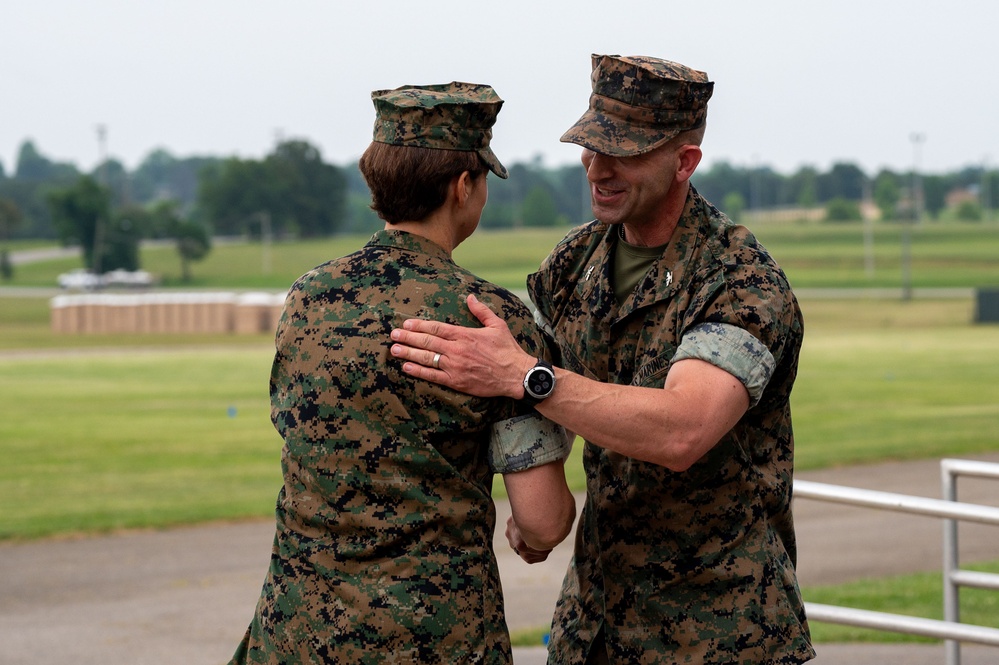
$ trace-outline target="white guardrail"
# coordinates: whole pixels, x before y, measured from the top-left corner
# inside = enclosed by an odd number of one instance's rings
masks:
[[[960,642],[970,642],[999,647],[999,628],[994,628],[960,623],[958,588],[962,586],[999,590],[999,575],[962,570],[958,566],[958,522],[963,521],[999,526],[999,508],[958,502],[956,484],[957,476],[999,479],[999,464],[965,460],[943,459],[941,468],[944,499],[934,499],[806,481],[794,481],[794,499],[806,499],[944,518],[944,621],[814,603],[805,602],[807,616],[813,620],[893,632],[912,634],[945,640],[947,665],[960,665]]]

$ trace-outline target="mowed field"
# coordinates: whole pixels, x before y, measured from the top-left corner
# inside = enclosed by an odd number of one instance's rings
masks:
[[[0,456],[0,540],[268,515],[280,482],[280,441],[269,421],[268,380],[272,351],[271,336],[57,335],[49,330],[48,296],[10,297],[0,290]],[[784,223],[765,226],[757,232],[797,286],[807,326],[793,402],[797,469],[999,450],[999,325],[974,324],[973,285],[999,283],[999,225],[943,225],[917,228],[913,271],[922,286],[966,287],[966,296],[905,301],[852,290],[830,300],[822,287],[846,288],[865,274],[861,226]],[[217,245],[207,261],[196,265],[197,288],[283,291],[301,273],[320,262],[356,249],[366,238],[346,237],[315,243],[277,244],[269,249],[249,243]],[[564,228],[513,232],[478,232],[456,251],[456,260],[485,277],[516,290],[565,232]],[[52,285],[58,273],[76,266],[70,258],[19,266],[13,286]],[[144,249],[143,264],[167,280],[176,257],[170,248]],[[895,227],[877,231],[878,262],[886,264]],[[570,468],[574,489],[584,487],[577,456]],[[842,281],[828,277],[840,263],[853,266]],[[888,277],[867,282],[871,288],[893,287]]]

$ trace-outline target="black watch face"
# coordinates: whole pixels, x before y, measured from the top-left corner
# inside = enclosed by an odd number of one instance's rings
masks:
[[[530,372],[527,381],[527,386],[528,390],[533,396],[541,398],[546,397],[550,394],[554,386],[554,377],[552,372],[543,368],[536,368]]]

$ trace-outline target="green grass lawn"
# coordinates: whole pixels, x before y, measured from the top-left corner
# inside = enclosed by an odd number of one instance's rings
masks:
[[[859,223],[839,224],[821,224],[784,223],[753,226],[755,233],[779,262],[796,288],[825,287],[900,287],[902,282],[902,242],[905,224],[874,224],[872,237],[873,274],[868,274],[863,225]],[[913,287],[950,287],[999,286],[999,224],[924,223],[911,227],[911,278]]]
[[[972,305],[964,300],[896,302],[862,301],[803,302],[806,333],[792,403],[796,443],[796,469],[810,469],[894,459],[913,459],[963,454],[999,449],[999,325],[971,325]]]
[[[0,469],[0,538],[26,538],[63,533],[105,531],[271,514],[281,481],[279,465],[280,440],[270,424],[267,385],[270,367],[270,348],[260,345],[246,348],[206,348],[198,350],[91,350],[9,359],[0,363],[0,450],[7,461]]]
[[[859,223],[821,223],[765,222],[751,225],[756,234],[776,258],[797,288],[838,287],[896,288],[902,285],[901,248],[904,225],[875,223],[873,233],[873,274],[868,274],[863,225]],[[170,246],[147,247],[141,251],[142,267],[160,277],[163,287],[181,287],[235,289],[283,289],[305,271],[325,261],[348,253],[362,246],[368,235],[348,235],[302,242],[279,242],[267,249],[259,243],[217,244],[205,260],[192,265],[193,280],[186,284],[181,281],[180,263],[176,250]],[[999,286],[999,223],[924,223],[911,228],[912,285],[916,287],[954,287]],[[535,270],[547,253],[568,232],[566,228],[506,230],[479,230],[454,251],[454,259],[480,276],[511,289],[523,289],[526,274]],[[55,286],[57,274],[83,266],[78,257],[18,266],[10,286]]]
[[[856,607],[868,610],[939,620],[943,620],[943,574],[927,572],[876,579],[868,579],[840,585],[802,588],[803,597],[809,602],[847,607]],[[810,621],[813,640],[820,642],[935,642],[930,638]],[[960,618],[963,623],[999,628],[999,594],[995,591],[963,587],[960,592]],[[962,564],[963,569],[999,574],[999,561],[974,564]]]
[[[268,515],[280,481],[278,466],[280,443],[269,421],[267,383],[272,348],[268,336],[54,336],[26,299],[0,299],[0,349],[7,349],[0,358],[0,453],[7,462],[0,469],[0,538],[34,537],[72,531],[99,531],[131,526],[158,526],[187,521]],[[793,399],[798,469],[999,450],[999,326],[970,324],[970,303],[963,301],[817,301],[803,302],[807,333]],[[568,466],[573,489],[584,489],[578,451]],[[11,325],[14,310],[23,312],[27,323]]]

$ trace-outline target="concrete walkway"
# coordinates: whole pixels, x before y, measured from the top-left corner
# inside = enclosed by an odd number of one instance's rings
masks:
[[[269,558],[274,524],[269,520],[156,530],[134,531],[105,536],[0,544],[0,662],[4,665],[174,665],[221,665],[227,661],[250,619]],[[799,500],[795,507],[799,544],[799,576],[803,585],[829,584],[907,572],[941,570],[941,528],[939,520]],[[571,538],[558,547],[547,562],[530,567],[513,554],[499,530],[496,544],[511,631],[548,625],[571,550]],[[801,473],[802,479],[938,498],[940,494],[939,463],[935,460]],[[817,665],[938,665],[944,662],[943,645],[818,645]],[[999,559],[999,540],[995,528],[963,524],[960,529],[962,561]],[[999,487],[979,479],[961,479],[960,500],[997,506]],[[999,650],[965,645],[962,650],[963,665],[999,664]],[[536,665],[546,660],[543,646],[515,649],[516,665]],[[505,521],[509,506],[499,503],[500,525]],[[973,458],[999,462],[999,453]]]

